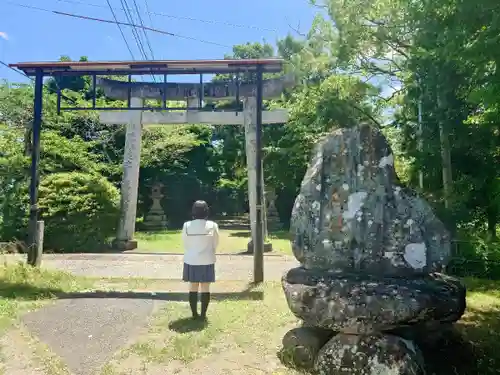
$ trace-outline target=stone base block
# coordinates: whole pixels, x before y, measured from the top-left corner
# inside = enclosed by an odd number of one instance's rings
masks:
[[[278,357],[284,365],[288,367],[306,370],[312,370],[314,366],[314,363],[321,348],[333,337],[334,333],[333,331],[314,327],[299,327],[291,330],[286,333],[282,341],[283,347],[278,353]]]
[[[115,239],[113,242],[113,248],[116,250],[123,251],[127,251],[137,249],[139,243],[135,240],[121,240]]]
[[[165,221],[155,222],[144,221],[143,223],[143,227],[148,230],[155,231],[159,231],[167,229],[168,225],[169,224]]]
[[[272,243],[268,242],[269,243],[264,243],[264,253],[271,252],[273,251]],[[247,245],[247,253],[253,254],[254,250],[253,245],[253,241],[251,240]]]
[[[390,330],[399,327],[433,322],[442,324],[456,322],[466,310],[466,289],[459,280],[445,275],[434,274],[413,278],[399,278],[359,273],[334,272],[317,270],[310,270],[300,267],[289,270],[282,279],[282,284],[288,304],[292,313],[309,325],[351,334],[368,334]]]
[[[314,365],[315,372],[322,375],[339,375],[343,374],[356,375],[425,375],[425,369],[424,360],[417,346],[412,342],[396,336],[380,334],[368,335],[353,335],[337,334],[325,344],[319,352]]]
[[[437,322],[429,322],[424,325],[420,324],[415,326],[403,327],[391,331],[391,333],[411,341],[415,342],[422,352],[425,360],[428,374],[481,374],[480,370],[478,366],[480,359],[476,356],[479,354],[473,344],[463,336],[454,324],[448,323],[444,324]]]
[[[267,223],[267,227],[269,231],[275,231],[283,229],[283,226],[280,221],[278,217],[274,218],[268,218]]]

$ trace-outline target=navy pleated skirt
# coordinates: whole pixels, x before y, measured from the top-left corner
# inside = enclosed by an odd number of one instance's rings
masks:
[[[214,264],[204,265],[191,265],[184,263],[183,270],[183,281],[187,282],[200,283],[208,283],[215,282],[215,269]]]

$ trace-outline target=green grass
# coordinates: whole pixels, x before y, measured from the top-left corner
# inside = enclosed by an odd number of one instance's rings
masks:
[[[140,339],[112,362],[112,366],[118,374],[126,373],[122,363],[126,363],[126,370],[139,373],[141,366],[162,368],[165,373],[175,373],[174,368],[165,367],[177,362],[180,367],[206,360],[210,366],[210,372],[217,373],[221,366],[217,361],[218,356],[227,354],[237,360],[239,368],[254,367],[260,363],[245,363],[249,360],[241,357],[240,353],[248,353],[262,363],[259,365],[266,366],[265,357],[270,356],[275,360],[277,348],[282,335],[296,320],[287,308],[280,284],[276,282],[257,287],[246,292],[254,297],[242,298],[238,295],[240,288],[235,288],[233,297],[212,301],[209,307],[209,322],[205,323],[191,320],[188,304],[184,302],[169,302],[157,315],[147,332],[141,334]],[[276,374],[296,374],[280,366],[276,370]],[[136,369],[130,368],[134,363],[138,365]],[[230,283],[222,287],[226,290]],[[213,363],[210,358],[216,359]]]
[[[19,263],[0,266],[0,326],[12,319],[17,317],[21,312],[31,309],[39,305],[45,301],[53,299],[58,293],[78,291],[92,286],[94,282],[92,280],[76,277],[68,273],[57,271],[50,271],[29,266],[23,263]]]
[[[190,314],[187,302],[169,302],[167,306],[159,312],[148,331],[142,334],[140,340],[123,352],[113,365],[120,374],[120,364],[123,360],[129,367],[134,361],[148,368],[161,368],[170,374],[170,363],[178,362],[184,366],[194,366],[195,370],[204,363],[214,372],[222,366],[217,364],[228,353],[234,353],[241,366],[246,366],[245,361],[252,357],[252,366],[265,366],[270,357],[274,356],[284,333],[297,322],[286,305],[281,287],[278,283],[267,283],[255,290],[263,292],[263,301],[230,299],[211,302],[209,309],[209,324],[204,325],[188,319]],[[469,278],[466,282],[469,287],[467,312],[457,324],[458,330],[463,336],[466,343],[457,348],[451,344],[435,355],[439,372],[432,372],[428,375],[470,375],[474,374],[489,375],[496,374],[500,365],[500,282],[484,281]],[[297,374],[278,364],[269,374]],[[466,358],[473,358],[477,365],[472,369],[465,365]],[[238,353],[247,353],[240,357]]]
[[[0,374],[5,373],[9,375],[13,368],[6,370],[7,363],[15,369],[14,373],[18,374],[16,368],[24,368],[24,373],[34,373],[35,369],[38,375],[42,368],[45,375],[65,375],[69,374],[65,366],[59,358],[53,354],[46,345],[40,342],[35,338],[19,324],[19,318],[22,313],[38,308],[56,298],[59,293],[77,292],[86,289],[92,288],[94,284],[93,280],[73,276],[64,272],[50,271],[32,267],[22,263],[0,265],[0,336],[6,336],[2,338],[2,345],[0,345]],[[5,353],[9,353],[6,357]]]
[[[469,279],[466,282],[468,287],[467,312],[458,323],[459,327],[465,338],[471,345],[471,349],[478,362],[478,374],[484,375],[497,374],[500,367],[500,282],[496,281]]]
[[[187,303],[171,301],[165,304],[136,342],[120,353],[103,370],[107,374],[121,374],[176,373],[177,369],[187,367],[194,373],[203,373],[207,368],[215,374],[219,370],[227,371],[230,361],[234,361],[233,366],[242,369],[248,368],[248,374],[256,373],[256,368],[265,369],[264,374],[297,374],[277,363],[275,354],[285,331],[296,324],[296,320],[289,311],[280,284],[272,282],[241,292],[246,285],[229,282],[219,282],[216,287],[223,292],[233,292],[232,296],[213,300],[209,306],[209,324],[198,323],[186,318],[190,315]],[[468,289],[467,312],[457,324],[465,342],[450,349],[443,348],[435,353],[440,371],[434,374],[445,375],[496,374],[500,365],[500,282],[474,279],[466,279]],[[0,332],[11,326],[15,326],[21,313],[38,307],[55,298],[58,293],[93,289],[101,282],[107,289],[122,290],[136,289],[162,291],[175,289],[174,281],[160,280],[110,279],[96,280],[75,277],[67,273],[42,270],[19,264],[0,266]],[[53,361],[43,366],[47,373],[62,374],[65,370]],[[474,358],[474,367],[466,360]],[[49,358],[44,352],[40,357]]]
[[[136,232],[135,237],[139,244],[138,252],[160,252],[183,253],[181,231],[179,230],[167,230],[159,232]],[[250,239],[250,231],[244,230],[236,230],[220,229],[220,237],[219,246],[217,250],[218,253],[239,253],[247,250],[247,245]],[[291,248],[289,240],[289,233],[286,231],[269,232],[269,240],[272,244],[275,252],[287,254],[291,254]]]

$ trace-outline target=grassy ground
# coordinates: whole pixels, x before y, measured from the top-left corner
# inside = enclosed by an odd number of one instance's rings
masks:
[[[0,328],[4,327],[21,313],[39,306],[51,299],[58,293],[79,291],[90,287],[94,284],[93,280],[81,278],[77,278],[67,273],[50,271],[34,268],[20,263],[7,266],[0,266]]]
[[[42,270],[21,264],[13,264],[8,266],[0,264],[0,375],[67,375],[65,367],[59,358],[53,355],[47,346],[36,339],[19,324],[19,317],[25,312],[39,308],[53,300],[58,293],[75,292],[92,288],[96,281],[90,279],[78,278],[66,273]]]
[[[209,321],[207,325],[195,324],[188,318],[189,311],[187,302],[168,301],[156,315],[145,330],[104,368],[101,375],[127,375],[132,374],[153,375],[174,374],[187,375],[203,373],[248,375],[253,374],[284,375],[298,374],[292,370],[285,369],[275,357],[283,334],[297,323],[287,307],[280,285],[276,283],[267,283],[253,290],[242,283],[221,282],[216,284],[217,292],[233,292],[233,296],[221,295],[215,297],[209,308]],[[60,375],[66,373],[61,363],[17,324],[19,315],[23,312],[40,306],[60,292],[73,292],[85,289],[139,290],[164,291],[180,287],[172,281],[158,280],[93,280],[77,278],[62,272],[52,272],[34,269],[21,265],[0,267],[0,321],[2,329],[0,339],[0,363],[14,363],[16,367],[0,368],[0,374],[17,375]],[[469,375],[473,374],[490,375],[497,374],[500,367],[500,282],[468,279],[468,306],[466,314],[457,325],[467,342],[435,353],[438,363],[439,375]],[[474,357],[478,367],[472,367],[466,363]],[[38,359],[36,364],[27,364],[34,358]],[[8,326],[18,330],[5,330]]]
[[[234,292],[235,296],[216,298],[209,307],[209,324],[194,322],[190,319],[189,308],[187,302],[170,302],[159,312],[146,330],[139,335],[140,339],[115,357],[104,370],[102,375],[145,374],[196,374],[200,373],[229,374],[299,374],[285,368],[279,363],[276,354],[282,335],[290,328],[296,324],[296,320],[287,308],[280,285],[276,283],[269,283],[237,295],[245,288],[245,284],[230,282],[220,282],[217,289],[220,292]]]
[[[296,374],[298,372],[284,368],[275,357],[284,333],[298,323],[289,311],[279,283],[267,283],[255,291],[262,291],[262,301],[235,298],[211,302],[210,309],[210,320],[207,326],[194,323],[189,319],[189,308],[186,302],[172,302],[159,312],[147,330],[141,334],[139,340],[121,353],[108,365],[102,375],[122,375],[130,373],[145,374],[154,374],[173,373],[187,375],[208,372],[214,373],[287,375]],[[459,331],[465,339],[464,343],[450,342],[438,352],[430,354],[435,372],[428,375],[469,375],[473,374],[490,375],[497,374],[500,367],[500,282],[493,282],[470,279],[467,281],[469,288],[467,313],[457,325]],[[229,283],[224,288],[232,288]]]
[[[183,253],[181,234],[181,230],[167,230],[159,232],[137,232],[134,239],[138,240],[139,245],[138,252],[162,252]],[[242,230],[220,229],[220,241],[218,251],[220,253],[240,253],[247,250],[247,245],[250,239],[250,231],[246,230]],[[287,254],[291,254],[291,248],[289,240],[289,233],[286,231],[269,232],[269,241],[272,243],[274,251]]]

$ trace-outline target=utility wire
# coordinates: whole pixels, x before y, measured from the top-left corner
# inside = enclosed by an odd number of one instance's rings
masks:
[[[128,4],[122,0],[120,0],[123,7],[126,9],[125,13],[128,23],[134,25],[131,30],[136,43],[142,57],[146,60],[148,60],[147,55],[144,49],[142,42],[139,38],[139,33],[138,35],[137,27],[135,26],[129,10]]]
[[[137,27],[142,28],[141,26],[124,22],[116,22],[112,20],[108,20],[91,17],[68,13],[27,5],[14,2],[10,1],[6,1],[6,3],[17,6],[22,7],[29,9],[37,10],[70,17],[89,20],[105,23],[116,24],[132,27]],[[232,48],[232,46],[193,37],[177,34],[162,30],[145,26],[144,25],[143,29],[147,30],[161,34],[179,38],[189,40],[195,41],[227,48]]]
[[[120,25],[117,18],[113,8],[109,0],[106,0],[113,17],[118,28],[129,52],[132,58],[132,60],[135,60],[135,58],[130,46]]]
[[[147,43],[153,60],[155,59],[154,57],[154,53],[149,39],[145,29],[144,28],[144,23],[139,11],[136,0],[133,0],[134,5],[136,10],[137,15],[140,23],[143,28],[142,29],[143,33]]]
[[[154,26],[149,8],[148,0],[144,0],[146,12],[148,15],[150,22],[151,27],[155,27]]]
[[[29,79],[33,82],[35,82],[35,79],[25,74],[25,73],[10,66],[6,63],[5,62],[0,60],[0,64],[9,69]],[[66,97],[65,95],[61,93],[61,97],[69,101],[73,104],[76,104],[75,100],[71,98]],[[58,83],[54,76],[53,81],[56,85],[59,91],[62,91],[58,84]],[[52,93],[57,93],[52,90],[47,86],[45,86],[48,90],[54,92]]]
[[[10,66],[6,63],[0,60],[0,65],[2,65],[11,70],[17,73],[26,77],[32,81],[34,81],[35,80],[31,77],[30,77],[23,72],[14,68]]]
[[[146,31],[144,28],[142,28],[142,31],[150,52],[152,60],[155,60],[153,49],[151,45],[150,40]],[[134,6],[136,10],[136,14],[142,27],[143,27],[145,26],[138,7],[136,0],[133,0]],[[154,74],[150,74],[154,82],[156,82],[156,78]]]
[[[237,28],[244,28],[257,30],[266,31],[276,32],[276,29],[266,28],[253,25],[238,24],[222,21],[202,19],[190,17],[180,16],[165,13],[146,10],[146,12],[149,16],[153,15],[165,17],[174,19],[191,21],[205,23],[207,24],[220,25]],[[77,4],[100,8],[105,7],[103,5],[90,3],[82,1],[74,0],[55,0],[61,2],[72,4]],[[120,9],[118,10],[125,11],[124,9]]]
[[[128,26],[133,27],[137,27],[154,32],[175,37],[183,39],[191,40],[200,42],[219,46],[228,48],[232,48],[231,46],[219,43],[196,38],[178,34],[176,34],[166,31],[148,27],[122,22],[118,22],[119,24]],[[73,14],[57,11],[48,11],[55,14],[77,18],[89,20],[106,23],[115,23],[114,21],[85,16]]]
[[[134,26],[132,29],[132,33],[138,47],[142,55],[145,60],[150,60],[145,49],[141,34],[138,27]],[[133,16],[130,8],[127,2],[127,0],[120,0],[123,7],[126,10],[125,13],[127,19],[130,23],[135,25],[134,17]],[[156,83],[156,80],[154,79],[154,75],[150,75],[152,76]],[[142,20],[139,14],[140,21],[143,21]],[[144,29],[141,30],[145,33]],[[144,79],[143,75],[141,78]]]

